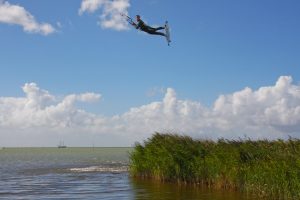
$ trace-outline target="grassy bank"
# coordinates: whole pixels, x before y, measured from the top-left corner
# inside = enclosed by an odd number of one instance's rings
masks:
[[[193,140],[191,137],[157,133],[142,144],[137,143],[134,150],[130,156],[130,172],[132,176],[155,179],[162,181],[169,181],[181,183],[197,184],[209,187],[224,189],[238,190],[252,194],[275,199],[300,199],[300,140],[295,139],[270,141],[266,140],[257,141],[245,140],[234,141],[221,139],[215,142],[206,140]]]

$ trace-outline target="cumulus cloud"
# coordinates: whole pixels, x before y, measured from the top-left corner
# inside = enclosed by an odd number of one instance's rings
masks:
[[[30,33],[37,33],[41,34],[46,35],[53,33],[57,30],[51,25],[47,23],[40,23],[35,20],[34,16],[29,13],[25,8],[18,5],[13,5],[6,1],[0,1],[0,23],[13,24],[19,25],[22,26],[24,31]]]
[[[89,126],[88,121],[93,119],[94,115],[78,109],[74,106],[76,102],[93,102],[99,100],[102,95],[93,93],[76,94],[71,94],[66,96],[61,100],[51,94],[47,91],[39,88],[36,83],[26,83],[22,88],[26,96],[21,98],[5,97],[0,98],[0,127],[10,128],[14,129],[23,128],[54,128],[58,129],[61,127],[66,127],[71,126],[76,128],[78,126]]]
[[[260,130],[269,129],[274,130],[273,133],[290,134],[295,133],[300,131],[300,87],[292,84],[292,78],[288,76],[281,76],[274,86],[266,87],[262,87],[255,91],[252,91],[249,87],[229,95],[221,95],[216,101],[213,110],[216,115],[223,119],[226,119],[229,128],[239,126],[244,129],[254,130],[258,128]]]
[[[71,94],[59,98],[40,88],[34,83],[27,83],[22,88],[26,97],[0,97],[0,141],[5,140],[11,132],[19,136],[25,135],[29,136],[38,131],[44,133],[34,137],[57,137],[62,134],[70,140],[77,138],[77,144],[83,144],[88,138],[97,137],[102,145],[129,145],[146,138],[156,131],[184,133],[199,138],[207,138],[216,139],[221,137],[228,138],[248,137],[253,138],[267,138],[271,139],[288,137],[289,135],[298,137],[300,130],[300,85],[293,85],[291,76],[281,76],[273,86],[264,87],[254,90],[248,87],[231,94],[221,95],[217,98],[212,107],[206,107],[196,101],[178,99],[175,90],[171,88],[166,89],[163,100],[132,108],[124,113],[110,117],[92,113],[77,108],[76,102],[92,103],[99,100],[102,95],[93,93]]]
[[[99,21],[98,24],[103,28],[118,30],[124,30],[128,29],[128,25],[127,23],[120,14],[121,13],[127,14],[128,12],[127,10],[130,6],[129,0],[84,0],[81,2],[81,6],[79,10],[79,15],[81,15],[86,12],[89,13],[93,13],[100,9],[103,11],[99,17]]]

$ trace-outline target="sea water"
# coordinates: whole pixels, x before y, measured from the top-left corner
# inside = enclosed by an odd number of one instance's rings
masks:
[[[211,191],[197,187],[189,186],[180,186],[176,184],[160,183],[147,180],[138,180],[130,177],[128,172],[129,160],[129,154],[132,148],[6,148],[0,150],[0,199],[16,200],[21,199],[33,200],[38,199],[110,199],[114,200],[129,199],[143,200],[144,199],[178,199],[191,200],[195,199],[212,200],[229,200],[252,199],[235,192],[229,192]]]

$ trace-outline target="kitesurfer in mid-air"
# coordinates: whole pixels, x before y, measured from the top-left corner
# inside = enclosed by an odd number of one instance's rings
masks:
[[[149,34],[155,35],[159,35],[165,37],[169,46],[170,46],[170,41],[171,43],[170,37],[170,33],[169,28],[168,21],[166,21],[164,27],[163,26],[155,28],[152,27],[145,24],[141,19],[140,15],[136,15],[136,19],[137,23],[134,22],[133,19],[126,14],[122,13],[120,13],[125,19],[126,17],[126,21],[137,29],[141,29],[140,30],[145,32]],[[158,30],[164,30],[162,29],[166,30],[163,32],[158,32]]]
[[[166,28],[164,27],[160,27],[154,28],[147,25],[142,21],[140,15],[136,15],[136,18],[137,24],[133,22],[132,25],[136,27],[136,29],[139,29],[150,34],[156,35],[160,35],[166,37],[166,34],[161,32],[158,32],[158,30],[162,30]]]

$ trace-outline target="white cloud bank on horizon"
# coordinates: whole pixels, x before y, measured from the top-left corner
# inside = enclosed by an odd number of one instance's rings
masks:
[[[55,28],[51,25],[48,23],[41,23],[37,22],[32,14],[28,12],[25,8],[18,5],[13,5],[6,1],[0,1],[0,23],[10,24],[14,24],[22,26],[24,31],[30,33],[38,33],[44,35],[48,35],[52,33],[56,32]]]
[[[84,145],[93,143],[106,146],[119,146],[129,145],[151,136],[156,131],[165,132],[169,131],[186,134],[198,138],[207,138],[214,139],[222,137],[227,138],[248,137],[256,139],[261,138],[273,139],[278,138],[285,138],[290,135],[296,137],[300,137],[300,86],[292,84],[292,78],[288,76],[280,76],[275,85],[253,90],[247,87],[232,94],[219,96],[211,108],[204,107],[200,102],[178,99],[174,89],[168,88],[162,101],[154,102],[133,108],[122,114],[110,117],[97,115],[77,108],[76,102],[82,102],[86,103],[98,101],[102,95],[93,93],[73,94],[61,98],[51,95],[48,91],[40,89],[35,83],[27,83],[22,88],[26,96],[17,98],[11,97],[0,97],[0,145],[21,144],[33,145],[44,144],[52,144],[62,138],[74,145]]]
[[[86,12],[89,13],[93,13],[100,9],[102,10],[102,14],[100,15],[100,19],[98,23],[102,28],[118,30],[119,31],[128,29],[128,24],[120,14],[121,13],[128,14],[127,10],[130,6],[129,0],[82,0],[80,8],[78,12],[80,16],[81,15]]]

